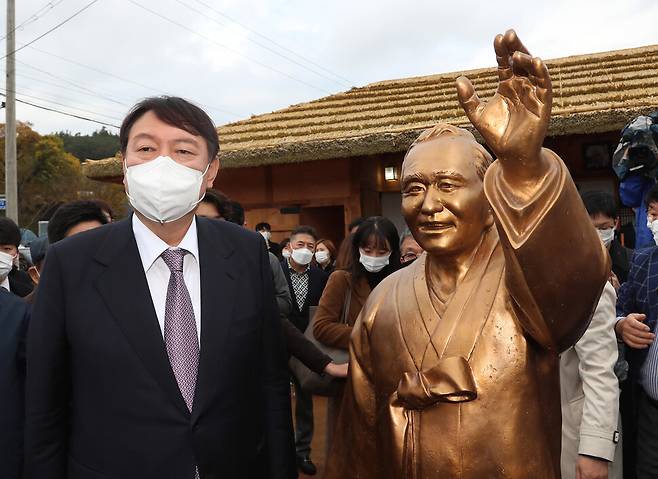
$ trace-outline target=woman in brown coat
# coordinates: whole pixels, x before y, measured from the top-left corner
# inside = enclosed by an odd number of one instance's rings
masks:
[[[399,236],[396,229],[391,221],[383,217],[371,217],[364,221],[355,233],[345,240],[351,240],[351,259],[349,268],[333,272],[329,278],[315,314],[313,333],[318,341],[330,347],[348,350],[351,331],[356,320],[371,291],[387,276],[400,268]],[[333,431],[342,397],[342,391],[336,396],[329,398],[327,416],[327,451],[329,451],[333,437]]]

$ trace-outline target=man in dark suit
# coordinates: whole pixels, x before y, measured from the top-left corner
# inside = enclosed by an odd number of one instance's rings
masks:
[[[70,237],[49,247],[28,334],[26,401],[26,477],[33,479],[62,479],[123,478],[156,479],[296,478],[285,353],[273,292],[270,267],[262,238],[230,223],[194,217],[196,205],[218,173],[218,138],[211,119],[199,108],[178,97],[148,98],[134,107],[123,122],[120,133],[127,196],[136,213],[130,218]]]
[[[0,275],[0,286],[6,290],[11,292],[20,297],[24,297],[31,293],[33,289],[33,284],[28,274],[17,267],[18,263],[18,249],[21,239],[20,231],[17,225],[11,219],[4,217],[0,217],[0,252],[12,257],[14,262],[13,266],[9,265],[11,269],[8,275]]]
[[[271,241],[271,233],[272,229],[270,224],[266,222],[263,222],[256,225],[255,230],[262,235],[266,242],[267,247],[269,252],[275,255],[280,261],[282,260],[281,251],[281,246],[277,243]]]
[[[636,249],[632,260],[628,280],[620,286],[617,304],[617,313],[618,319],[614,329],[619,339],[623,340],[627,347],[626,355],[629,365],[628,382],[626,391],[629,412],[624,411],[624,448],[633,447],[628,451],[635,453],[636,478],[641,479],[658,478],[658,343],[655,339],[658,319],[658,247]]]
[[[303,333],[309,324],[309,307],[318,305],[329,275],[320,269],[311,265],[318,239],[317,232],[310,226],[299,226],[292,232],[290,240],[291,257],[282,262],[282,267],[288,283],[292,298],[292,310],[288,319]],[[302,390],[297,380],[293,378],[295,386],[296,399],[295,414],[295,444],[298,468],[305,474],[312,475],[316,473],[316,468],[310,458],[311,444],[313,433],[313,408],[312,395]]]
[[[23,453],[24,399],[25,365],[25,338],[29,316],[28,305],[18,297],[0,287],[0,478],[17,479],[22,477]]]

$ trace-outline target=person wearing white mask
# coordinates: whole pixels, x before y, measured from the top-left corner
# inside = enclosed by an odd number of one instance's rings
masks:
[[[18,249],[21,239],[20,231],[17,225],[11,219],[4,217],[0,217],[0,287],[20,297],[24,297],[30,294],[33,289],[33,284],[28,274],[18,268],[18,257],[19,253]]]
[[[317,242],[314,260],[316,264],[324,271],[328,274],[332,274],[335,269],[335,263],[337,250],[333,242],[328,239],[321,239]]]
[[[280,260],[282,259],[281,253],[281,249],[280,245],[275,242],[271,242],[272,234],[272,228],[270,224],[266,222],[261,222],[256,225],[255,230],[262,235],[266,243],[269,252],[273,254]]]
[[[261,236],[228,222],[194,216],[197,206],[219,171],[219,143],[214,123],[202,109],[179,97],[152,97],[139,102],[124,119],[119,136],[124,165],[126,194],[135,212],[129,218],[76,235],[51,245],[40,280],[28,335],[26,394],[26,478],[138,477],[142,479],[255,478],[296,478],[285,345],[275,304],[269,259]]]
[[[400,268],[399,236],[395,226],[389,219],[379,216],[368,218],[361,222],[356,231],[351,237],[351,266],[349,270],[338,269],[332,273],[318,306],[313,329],[314,337],[320,342],[330,347],[347,350],[349,346],[349,338],[358,315],[371,292],[383,279]],[[327,433],[326,448],[328,452],[334,440],[333,431],[337,418],[337,414],[342,398],[342,391],[337,396],[329,398],[327,416]]]
[[[310,307],[317,306],[327,281],[328,275],[320,269],[311,264],[313,259],[318,238],[317,232],[311,226],[299,226],[292,231],[288,248],[291,254],[289,258],[283,261],[281,265],[287,280],[292,299],[292,310],[288,318],[301,332],[305,331],[309,323],[309,315]],[[311,443],[313,435],[313,406],[312,395],[303,390],[294,377],[296,398],[295,411],[295,445],[297,457],[297,464],[300,471],[308,475],[314,475],[317,471],[310,457],[311,453]]]
[[[616,289],[625,282],[628,276],[630,268],[630,261],[632,257],[632,250],[622,245],[620,241],[616,236],[619,224],[619,218],[616,203],[614,197],[609,192],[597,190],[598,191],[588,191],[582,194],[582,200],[587,210],[593,225],[596,229],[604,245],[608,250],[612,264],[611,282]]]

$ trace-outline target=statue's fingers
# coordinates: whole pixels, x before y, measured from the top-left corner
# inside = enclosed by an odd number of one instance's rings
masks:
[[[550,94],[553,89],[551,82],[551,76],[548,72],[548,68],[541,58],[535,56],[532,60],[532,67],[531,69],[532,73],[535,77],[535,81],[538,88],[544,90]]]
[[[498,66],[498,72],[499,80],[503,81],[507,80],[513,76],[510,63],[510,53],[507,49],[503,35],[497,34],[494,40],[494,49],[496,54],[496,58]]]
[[[534,77],[534,83],[537,87],[537,94],[539,99],[545,104],[550,104],[552,100],[552,85],[548,69],[543,61],[538,57],[533,57],[531,65],[531,71]]]
[[[515,75],[518,75],[528,77],[529,74],[533,74],[532,65],[532,58],[529,54],[523,53],[519,51],[515,51],[512,57],[512,68]]]
[[[479,117],[479,111],[481,103],[470,80],[464,76],[459,76],[456,81],[456,85],[459,102],[471,122],[475,123]]]
[[[527,54],[531,54],[526,47],[525,47],[516,33],[514,29],[508,29],[504,36],[504,41],[506,45],[508,50],[511,53],[518,51]]]

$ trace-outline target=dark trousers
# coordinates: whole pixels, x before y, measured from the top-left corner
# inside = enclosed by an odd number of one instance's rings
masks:
[[[310,456],[314,425],[313,418],[313,396],[302,389],[296,378],[292,377],[295,389],[295,441],[296,453],[298,457],[305,457]]]
[[[653,479],[658,478],[658,402],[652,400],[642,391],[640,395],[639,402],[637,432],[637,465],[636,467],[637,479]]]

